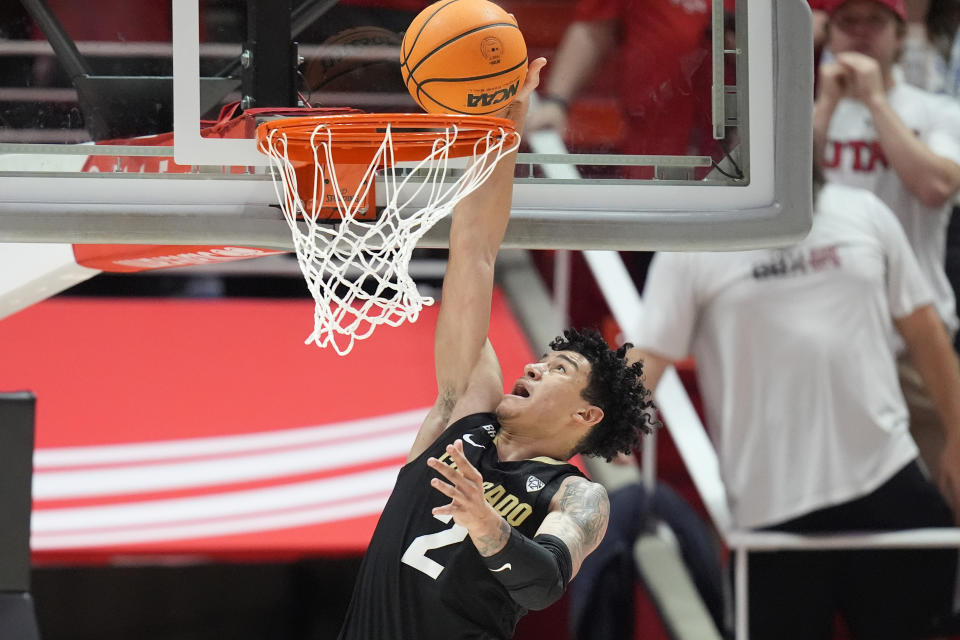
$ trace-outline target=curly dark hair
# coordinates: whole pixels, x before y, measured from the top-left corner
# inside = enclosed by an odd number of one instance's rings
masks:
[[[650,391],[642,383],[643,370],[641,361],[628,366],[626,359],[626,351],[633,346],[628,343],[613,351],[597,331],[569,329],[549,343],[550,348],[556,351],[573,351],[579,353],[591,363],[591,371],[587,385],[582,394],[583,398],[604,411],[604,416],[578,444],[572,453],[603,457],[609,461],[620,452],[628,453],[640,444],[642,434],[649,433],[658,426]]]

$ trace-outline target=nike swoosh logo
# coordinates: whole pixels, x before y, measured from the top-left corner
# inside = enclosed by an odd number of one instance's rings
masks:
[[[464,434],[462,438],[465,441],[469,444],[475,447],[481,448],[485,448],[485,445],[475,443],[472,439],[472,434]]]
[[[497,569],[493,569],[490,571],[495,572],[500,572],[505,570],[509,570],[513,569],[511,563],[505,563],[504,565]]]

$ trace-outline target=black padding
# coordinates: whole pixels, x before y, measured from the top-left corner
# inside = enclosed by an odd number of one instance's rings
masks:
[[[32,460],[34,440],[34,412],[35,400],[32,394],[24,392],[12,393],[0,393],[0,513],[2,517],[0,528],[0,592],[29,592],[30,560],[29,538],[30,528]],[[0,634],[0,638],[15,637]]]
[[[570,581],[572,573],[572,558],[568,548],[564,542],[558,537],[548,534],[540,534],[533,537],[534,542],[545,548],[555,556],[561,576],[562,584],[565,585]]]
[[[572,560],[569,551],[563,541],[552,535],[539,535],[533,541],[511,527],[511,534],[504,548],[492,556],[483,558],[484,562],[500,583],[504,585],[516,603],[527,609],[542,610],[559,599],[563,594],[571,573]]]

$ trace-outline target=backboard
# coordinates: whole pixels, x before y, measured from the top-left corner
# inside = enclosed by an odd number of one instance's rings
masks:
[[[72,243],[227,244],[290,250],[290,234],[278,208],[267,159],[255,150],[252,131],[213,136],[209,129],[222,113],[305,106],[400,112],[417,111],[399,76],[399,45],[402,32],[425,3],[420,0],[225,0],[117,1],[22,0],[6,11],[0,55],[0,242]],[[518,163],[512,216],[505,247],[619,249],[732,249],[785,244],[805,235],[810,223],[812,64],[810,14],[806,0],[663,0],[616,16],[604,14],[603,3],[572,0],[502,0],[499,4],[516,15],[531,56],[546,55],[550,61],[542,86],[545,92],[573,83],[563,53],[565,40],[592,36],[598,64],[570,98],[565,129],[528,132]],[[446,231],[442,223],[422,239],[420,246],[446,246]],[[532,107],[547,113],[556,100]],[[608,33],[594,27],[621,25]]]

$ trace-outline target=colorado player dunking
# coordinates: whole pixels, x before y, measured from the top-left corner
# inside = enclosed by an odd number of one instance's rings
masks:
[[[487,338],[495,260],[509,217],[516,152],[503,158],[485,183],[456,207],[451,224],[450,251],[435,339],[435,366],[439,396],[420,429],[367,550],[340,636],[342,640],[502,639],[511,637],[517,620],[529,609],[542,609],[558,599],[586,556],[597,547],[607,527],[609,505],[605,489],[583,477],[567,460],[578,453],[609,458],[638,444],[640,432],[650,430],[649,393],[641,383],[641,365],[627,365],[624,348],[612,352],[598,334],[567,331],[538,362],[529,364],[506,396],[498,360]],[[501,113],[522,129],[530,93],[536,88],[544,58],[531,62],[526,82],[514,102]]]

